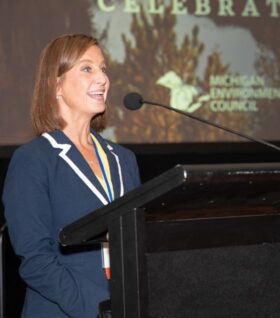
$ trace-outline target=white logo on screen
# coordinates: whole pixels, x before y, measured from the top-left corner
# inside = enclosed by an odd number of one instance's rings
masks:
[[[170,104],[172,108],[175,108],[185,112],[192,113],[201,107],[205,102],[209,101],[210,97],[208,94],[200,94],[198,90],[195,86],[189,85],[183,82],[183,80],[173,71],[169,71],[157,80],[156,84],[163,86],[170,89]]]

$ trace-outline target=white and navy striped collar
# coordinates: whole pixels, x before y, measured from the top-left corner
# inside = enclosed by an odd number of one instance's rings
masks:
[[[93,174],[78,150],[68,137],[60,130],[56,130],[49,133],[43,133],[42,136],[47,139],[53,148],[62,150],[57,154],[67,163],[69,167],[102,203],[102,204],[107,205],[109,201],[106,194],[95,176],[94,177],[95,182],[92,181]],[[112,183],[114,188],[115,197],[123,196],[124,192],[123,176],[121,164],[118,156],[111,145],[106,142],[101,136],[92,131],[92,132],[98,140],[106,153],[110,167]]]

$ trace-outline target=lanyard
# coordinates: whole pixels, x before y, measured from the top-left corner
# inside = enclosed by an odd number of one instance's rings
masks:
[[[98,162],[100,166],[102,172],[103,178],[105,182],[109,197],[109,201],[112,202],[113,200],[112,192],[105,169],[101,158],[97,147],[93,138],[92,136],[93,144],[94,148],[97,156]]]

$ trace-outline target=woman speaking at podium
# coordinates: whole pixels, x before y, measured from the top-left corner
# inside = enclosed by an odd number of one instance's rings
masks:
[[[106,65],[102,51],[96,39],[85,35],[63,35],[50,42],[41,53],[33,95],[32,110],[33,125],[38,136],[33,140],[17,149],[11,161],[6,178],[3,199],[10,238],[15,252],[21,258],[20,274],[27,285],[26,294],[22,316],[28,318],[58,318],[62,317],[97,318],[99,302],[109,297],[108,283],[102,264],[102,250],[99,246],[91,250],[64,254],[59,245],[59,233],[60,229],[117,198],[139,185],[138,169],[134,154],[126,149],[103,139],[99,134],[105,126],[106,102],[109,86],[109,81],[106,71]]]

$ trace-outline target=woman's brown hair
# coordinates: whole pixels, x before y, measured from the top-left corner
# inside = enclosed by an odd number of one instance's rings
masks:
[[[37,135],[57,129],[63,129],[66,123],[65,122],[59,113],[58,103],[56,98],[57,78],[61,76],[72,68],[76,62],[86,51],[91,45],[99,45],[97,40],[91,36],[83,35],[75,35],[67,34],[59,37],[50,42],[43,50],[40,56],[37,71],[35,85],[33,93],[31,114],[33,127]],[[105,128],[106,120],[106,111],[92,118],[91,123],[91,127],[97,131],[101,131]]]

